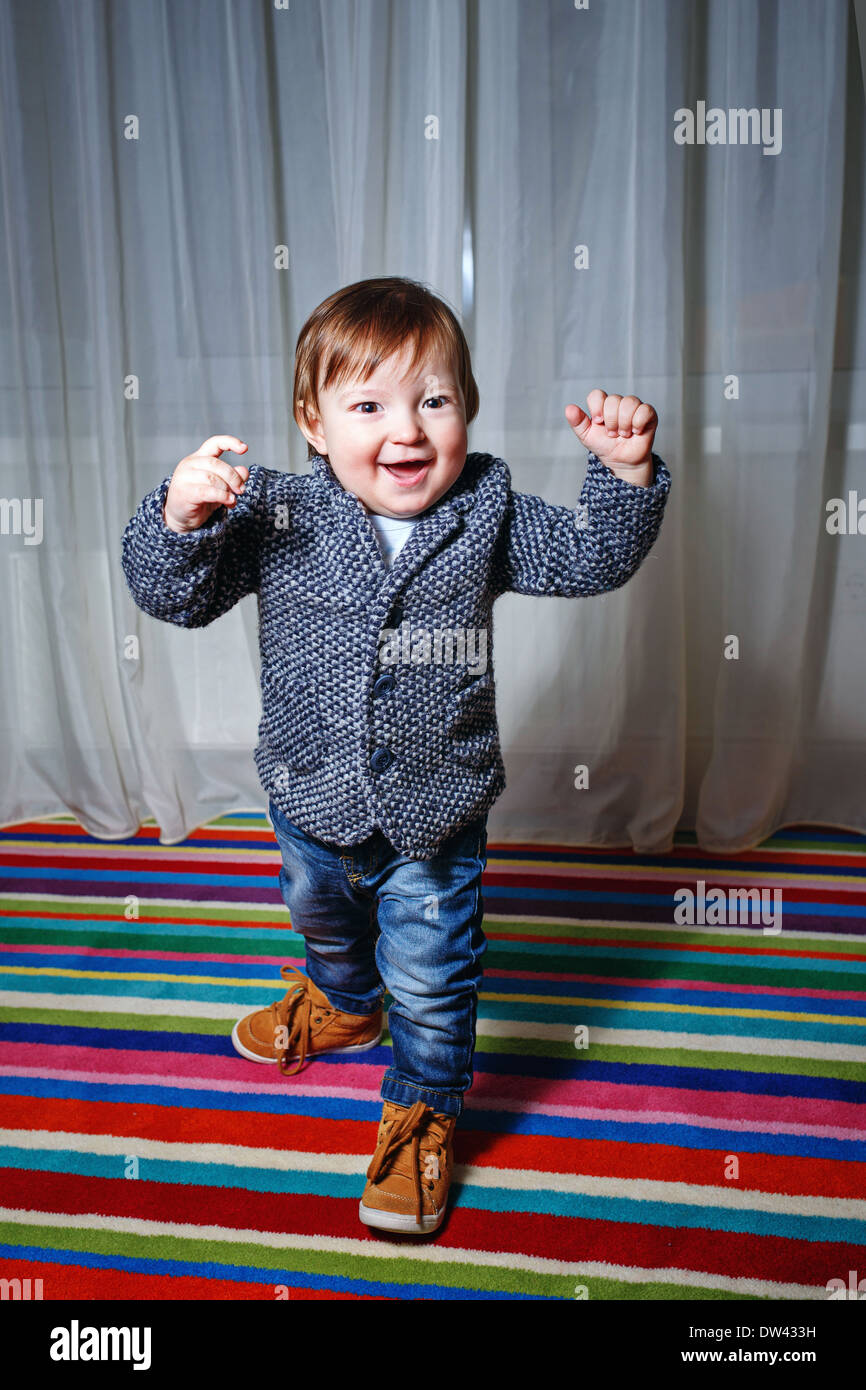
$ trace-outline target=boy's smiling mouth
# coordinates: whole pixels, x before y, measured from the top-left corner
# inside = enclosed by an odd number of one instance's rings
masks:
[[[420,480],[433,463],[433,459],[415,459],[397,463],[380,465],[402,486],[412,486]]]

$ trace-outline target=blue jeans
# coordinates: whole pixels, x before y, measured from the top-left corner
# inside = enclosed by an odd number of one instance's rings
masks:
[[[380,1008],[386,989],[394,999],[387,1017],[394,1055],[381,1083],[382,1098],[408,1107],[420,1099],[440,1113],[459,1117],[463,1109],[462,1095],[471,1087],[478,989],[483,973],[480,959],[488,946],[482,928],[481,875],[486,862],[486,814],[449,838],[434,857],[419,862],[401,855],[378,829],[361,844],[345,847],[321,841],[300,829],[270,800],[269,813],[283,860],[278,879],[293,929],[305,937],[307,974],[337,1010],[368,1015]]]

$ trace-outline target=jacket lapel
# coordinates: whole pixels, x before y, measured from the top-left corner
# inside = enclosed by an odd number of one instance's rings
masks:
[[[473,505],[471,495],[456,490],[465,482],[462,474],[432,508],[421,517],[398,554],[391,569],[386,568],[371,522],[360,499],[343,488],[326,459],[317,454],[312,461],[313,474],[323,492],[332,498],[335,512],[334,550],[339,563],[361,546],[377,581],[377,587],[382,597],[390,597],[412,580],[429,557],[436,552],[448,537],[463,526],[464,516]]]

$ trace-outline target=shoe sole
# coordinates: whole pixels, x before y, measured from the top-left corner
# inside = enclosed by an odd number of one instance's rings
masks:
[[[362,1052],[376,1047],[380,1041],[385,1028],[380,1028],[378,1035],[373,1039],[364,1043],[342,1047],[333,1047],[318,1049],[307,1053],[307,1058],[312,1059],[326,1054]],[[279,1060],[276,1056],[272,1057],[263,1057],[246,1049],[237,1036],[237,1031],[242,1019],[234,1027],[231,1038],[235,1050],[245,1059],[260,1063],[277,1065]],[[298,1060],[300,1053],[287,1057],[287,1061]]]
[[[396,1233],[419,1234],[427,1234],[437,1229],[441,1224],[445,1215],[445,1208],[436,1215],[422,1216],[422,1226],[419,1226],[415,1217],[400,1213],[385,1211],[367,1207],[362,1200],[359,1204],[359,1218],[365,1225]]]

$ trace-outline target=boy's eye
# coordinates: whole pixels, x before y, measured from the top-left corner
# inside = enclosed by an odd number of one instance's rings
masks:
[[[364,401],[358,403],[352,408],[353,412],[370,413],[362,408],[366,406],[372,406],[374,411],[377,403],[372,401]],[[444,395],[440,395],[428,398],[425,404],[429,401],[436,401],[447,402],[449,398]]]

